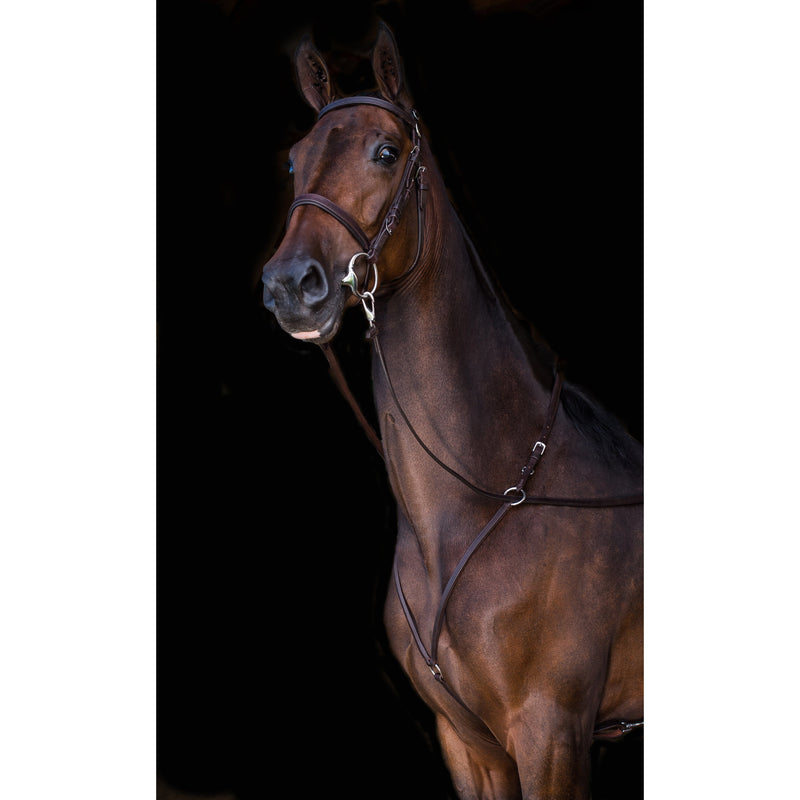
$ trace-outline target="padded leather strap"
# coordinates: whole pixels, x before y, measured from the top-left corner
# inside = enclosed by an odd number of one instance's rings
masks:
[[[322,108],[318,114],[318,120],[327,113],[338,108],[356,105],[370,105],[379,107],[392,113],[412,127],[416,126],[416,121],[412,115],[402,107],[382,98],[362,95],[356,95],[335,100]]]
[[[289,210],[287,218],[287,226],[295,209],[302,205],[313,205],[325,211],[339,221],[357,241],[364,252],[368,252],[370,248],[370,240],[353,217],[339,206],[323,196],[313,193],[299,195],[292,204]]]

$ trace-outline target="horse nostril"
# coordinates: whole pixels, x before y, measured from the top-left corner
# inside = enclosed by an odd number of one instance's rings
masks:
[[[298,284],[301,298],[308,305],[324,300],[327,295],[328,285],[324,272],[320,264],[315,261],[308,262],[308,264]]]

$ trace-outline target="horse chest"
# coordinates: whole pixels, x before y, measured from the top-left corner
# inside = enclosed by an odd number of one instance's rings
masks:
[[[441,569],[441,560],[426,561],[414,536],[408,534],[408,525],[401,525],[394,574],[386,606],[386,625],[394,651],[418,690],[432,707],[446,711],[465,703],[470,709],[497,704],[497,698],[504,698],[504,705],[516,691],[515,680],[522,680],[527,657],[527,638],[525,634],[534,591],[517,557],[509,554],[508,547],[489,544],[462,573],[450,572],[452,558],[447,560],[448,570]],[[515,538],[507,525],[503,532],[506,544]]]

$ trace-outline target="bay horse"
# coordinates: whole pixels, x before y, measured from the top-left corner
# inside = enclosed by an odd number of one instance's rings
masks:
[[[262,274],[264,303],[289,335],[319,345],[328,353],[346,310],[361,305],[369,324],[375,401],[382,453],[397,506],[397,542],[384,619],[392,651],[433,713],[444,757],[460,798],[586,798],[590,792],[590,746],[594,738],[619,736],[643,723],[643,526],[641,446],[601,407],[564,379],[555,357],[517,316],[487,273],[451,202],[404,81],[401,59],[392,32],[381,22],[371,58],[377,91],[338,98],[324,59],[307,36],[296,49],[295,68],[302,95],[319,116],[311,131],[289,151],[295,192],[284,237]]]

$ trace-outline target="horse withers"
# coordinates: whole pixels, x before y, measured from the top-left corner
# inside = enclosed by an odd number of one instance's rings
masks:
[[[483,266],[451,203],[406,87],[397,47],[391,32],[382,24],[371,57],[378,90],[366,95],[338,98],[324,59],[307,38],[298,47],[295,66],[302,95],[318,114],[316,125],[290,151],[295,193],[283,242],[263,270],[264,303],[289,335],[328,348],[348,307],[363,309],[373,346],[373,382],[381,448],[399,511],[393,577],[385,607],[385,623],[394,654],[435,716],[438,735],[456,789],[462,798],[577,798],[590,794],[590,745],[595,737],[616,737],[641,724],[643,713],[642,449],[608,413],[564,379],[556,361],[511,310]]]

